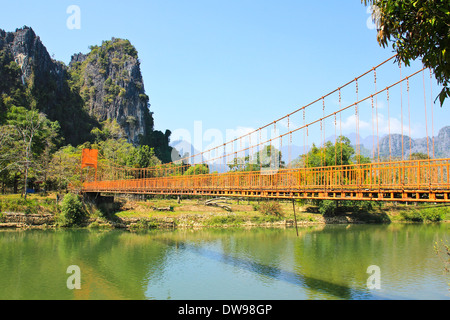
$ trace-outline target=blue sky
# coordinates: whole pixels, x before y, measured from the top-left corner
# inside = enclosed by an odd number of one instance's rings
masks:
[[[279,118],[324,95],[363,73],[393,55],[392,49],[380,47],[376,40],[376,31],[368,27],[369,13],[359,0],[348,1],[256,0],[194,0],[64,1],[29,1],[4,1],[0,15],[0,28],[10,32],[25,25],[32,27],[55,59],[68,63],[72,54],[80,52],[87,53],[89,45],[96,45],[113,37],[129,39],[139,52],[144,83],[154,114],[156,130],[173,130],[185,129],[193,134],[195,121],[201,121],[203,130],[217,130],[225,134],[226,130],[258,128]],[[422,102],[412,111],[411,126],[414,137],[423,137],[424,133],[423,91],[412,100]],[[77,5],[81,10],[81,29],[70,30],[65,23],[70,16],[66,11],[70,5]],[[445,107],[434,106],[434,127],[438,129],[448,124],[449,106]],[[393,68],[384,75],[386,82],[399,80],[398,68],[390,64]],[[393,122],[402,118],[394,111],[391,115]],[[361,136],[367,136],[373,131],[361,129]],[[351,113],[343,121],[351,121]],[[437,86],[432,89],[437,94]]]

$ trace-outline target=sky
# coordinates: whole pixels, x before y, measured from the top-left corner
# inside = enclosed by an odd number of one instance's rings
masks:
[[[358,0],[347,1],[259,0],[161,0],[96,1],[58,0],[51,1],[4,1],[0,13],[0,29],[12,31],[25,25],[32,27],[54,59],[68,63],[75,52],[88,53],[90,45],[98,45],[112,37],[129,39],[138,50],[146,93],[149,97],[157,131],[172,130],[172,139],[182,138],[183,133],[200,136],[200,148],[212,144],[207,141],[215,132],[227,140],[227,132],[244,133],[263,126],[321,97],[374,67],[394,55],[392,48],[383,48],[378,45],[368,9]],[[416,138],[425,136],[427,127],[424,121],[424,100],[423,89],[414,91],[410,125],[406,123],[397,109],[379,116],[385,127],[389,121],[393,132],[402,126]],[[434,135],[441,128],[449,124],[449,102],[445,108],[434,105],[433,121]],[[399,69],[393,63],[389,63],[384,74],[380,74],[380,82],[392,83],[399,80]],[[363,138],[373,133],[373,122],[368,118],[360,120],[360,133]],[[350,132],[355,120],[350,111],[342,120],[342,127],[348,126]],[[433,92],[428,89],[425,102],[431,107],[431,93],[437,95],[438,88],[433,81]],[[337,107],[337,97],[327,100],[327,112]],[[403,74],[417,70],[419,62],[402,69]],[[323,112],[320,104],[307,117],[313,120],[313,113]],[[352,103],[355,99],[349,94],[343,98],[343,103]],[[292,126],[301,124],[302,119],[291,119]],[[380,101],[380,113],[387,104]],[[361,81],[360,97],[365,93]],[[371,110],[367,100],[363,107]],[[331,134],[334,129],[325,124]],[[428,74],[425,83],[430,84]],[[72,10],[75,5],[79,12]]]

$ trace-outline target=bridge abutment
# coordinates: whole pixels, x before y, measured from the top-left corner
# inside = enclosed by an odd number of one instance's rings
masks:
[[[84,193],[83,196],[84,200],[86,201],[95,203],[97,206],[101,206],[107,209],[108,210],[113,210],[115,206],[115,197],[113,196],[105,196],[98,192],[91,192],[87,193]]]

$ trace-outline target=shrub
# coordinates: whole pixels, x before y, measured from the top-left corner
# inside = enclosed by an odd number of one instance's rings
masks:
[[[323,215],[327,215],[329,216],[337,214],[342,214],[347,212],[351,212],[355,214],[368,213],[374,209],[373,203],[369,201],[354,201],[346,200],[342,201],[326,200],[317,200],[316,204],[318,207],[318,212]]]
[[[78,196],[71,193],[66,195],[62,201],[60,209],[61,209],[60,213],[57,218],[59,226],[68,227],[80,225],[86,216],[86,212],[83,204]]]
[[[374,209],[373,204],[373,202],[369,201],[353,201],[357,203],[353,203],[352,205],[353,209],[353,213],[358,213],[362,212],[365,213],[373,210]]]
[[[402,211],[401,214],[402,218],[406,221],[417,222],[439,222],[445,219],[445,211],[439,208],[425,208],[421,209],[417,209],[409,211]]]
[[[337,201],[329,200],[323,200],[325,201],[321,201],[319,205],[319,213],[325,216],[326,215],[331,215],[335,213],[337,207],[336,202]]]
[[[439,209],[435,208],[431,208],[433,209],[424,210],[420,212],[421,215],[424,221],[434,222],[438,222],[444,220],[445,213],[444,212],[440,212]]]
[[[270,202],[265,202],[260,205],[260,212],[266,215],[282,216],[285,214],[284,213],[279,202],[275,201],[268,201]]]

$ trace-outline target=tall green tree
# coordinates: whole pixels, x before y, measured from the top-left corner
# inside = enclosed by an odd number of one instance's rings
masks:
[[[17,107],[13,106],[8,114],[7,124],[13,129],[13,134],[10,149],[14,154],[14,160],[15,166],[24,174],[24,180],[23,193],[26,200],[27,194],[29,172],[33,164],[35,156],[43,147],[38,145],[45,139],[45,137],[51,129],[51,123],[44,114],[40,113],[36,110],[28,110],[22,107]]]
[[[271,145],[267,145],[258,152],[254,154],[248,156],[242,157],[236,157],[231,161],[227,164],[231,172],[232,171],[259,171],[263,169],[277,170],[285,167],[285,163],[282,159],[282,153],[276,147]]]
[[[36,143],[38,147],[39,153],[36,157],[36,161],[37,176],[44,183],[43,187],[47,190],[49,190],[50,183],[49,179],[51,175],[51,163],[53,158],[53,154],[58,150],[57,146],[62,143],[63,139],[60,135],[61,128],[58,121],[51,122],[46,120],[42,129],[37,139]]]
[[[49,174],[48,179],[53,185],[54,189],[59,190],[66,189],[70,185],[76,188],[81,187],[80,162],[82,151],[82,147],[76,148],[69,145],[61,148],[52,154],[52,158],[48,170]]]
[[[154,167],[158,166],[162,164],[160,160],[156,157],[154,149],[146,145],[144,145],[133,149],[130,153],[127,160],[127,166],[137,168],[147,168]]]
[[[393,49],[397,52],[399,61],[409,65],[411,60],[421,58],[425,67],[432,69],[438,82],[443,88],[438,97],[442,106],[446,98],[450,97],[449,81],[450,77],[450,4],[448,0],[361,0],[366,6],[371,5],[374,13],[373,17],[378,29],[378,41],[381,46],[387,47],[389,42],[392,42]]]
[[[357,155],[353,146],[352,146],[349,138],[340,135],[334,144],[328,141],[324,147],[318,147],[313,144],[311,150],[305,155],[301,155],[299,159],[296,162],[296,166],[310,167],[317,167],[347,165],[360,163],[361,164],[370,162],[369,158],[358,154]]]
[[[188,168],[183,174],[188,176],[191,175],[198,175],[209,174],[210,172],[209,166],[206,164],[198,164]]]
[[[14,127],[9,125],[0,126],[0,172],[7,170],[11,165],[11,164],[14,159],[14,154],[13,150],[14,142]]]

